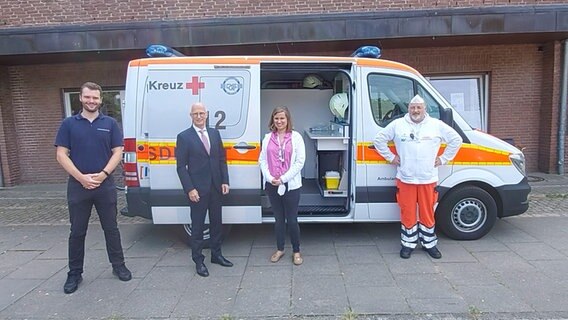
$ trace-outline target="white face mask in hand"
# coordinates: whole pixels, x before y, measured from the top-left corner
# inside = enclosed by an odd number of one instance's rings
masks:
[[[284,184],[280,184],[278,187],[277,192],[280,196],[283,196],[285,194],[286,190],[286,186]]]

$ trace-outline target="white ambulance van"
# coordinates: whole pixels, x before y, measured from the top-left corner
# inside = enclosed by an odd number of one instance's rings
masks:
[[[299,212],[299,222],[355,223],[399,221],[399,208],[395,199],[395,168],[377,153],[372,142],[376,134],[391,121],[404,115],[411,97],[419,93],[426,101],[429,115],[440,119],[457,130],[464,142],[455,159],[441,168],[438,190],[440,195],[436,215],[438,229],[453,239],[477,239],[489,232],[498,218],[521,214],[527,210],[530,188],[525,173],[525,161],[523,153],[513,146],[491,135],[472,129],[419,72],[405,64],[372,58],[295,56],[211,56],[146,58],[130,61],[127,74],[125,102],[123,112],[125,178],[127,207],[122,210],[122,215],[146,217],[156,224],[181,224],[190,232],[190,207],[176,173],[175,145],[177,134],[191,125],[189,114],[191,104],[200,100],[208,107],[209,125],[218,129],[224,141],[229,169],[231,191],[223,203],[223,222],[227,224],[249,224],[270,223],[274,221],[268,198],[264,193],[258,162],[261,140],[268,131],[269,116],[274,107],[287,106],[291,112],[294,128],[303,134],[306,146],[306,163],[302,172],[303,182]],[[330,108],[330,99],[341,93],[348,103],[347,109]]]

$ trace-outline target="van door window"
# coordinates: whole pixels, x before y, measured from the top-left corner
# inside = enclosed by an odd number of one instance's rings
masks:
[[[409,102],[414,95],[414,84],[412,80],[401,76],[377,74],[369,74],[368,80],[370,103],[374,120],[379,126],[384,127],[393,120],[404,116],[407,112]]]
[[[411,79],[400,76],[393,75],[371,74],[368,77],[370,104],[374,120],[379,126],[384,127],[394,120],[403,116],[407,113],[409,102],[417,93],[425,100],[428,114],[434,118],[440,119],[440,105],[425,88],[417,84]]]

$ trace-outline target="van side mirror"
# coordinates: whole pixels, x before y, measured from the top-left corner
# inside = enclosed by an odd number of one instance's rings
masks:
[[[440,120],[441,120],[445,123],[451,127],[454,127],[453,114],[453,113],[452,109],[446,108],[440,108]]]

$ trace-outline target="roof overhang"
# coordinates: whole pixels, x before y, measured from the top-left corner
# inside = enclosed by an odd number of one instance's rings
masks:
[[[391,48],[492,44],[497,43],[543,43],[568,38],[568,5],[508,6],[473,8],[416,10],[307,15],[295,15],[272,17],[247,17],[191,20],[187,21],[159,21],[111,24],[73,25],[0,29],[0,64],[19,64],[66,61],[107,60],[139,58],[144,55],[143,51],[148,44],[159,43],[166,44],[188,55],[239,54],[321,54],[331,51],[349,51],[363,44],[373,44]]]

